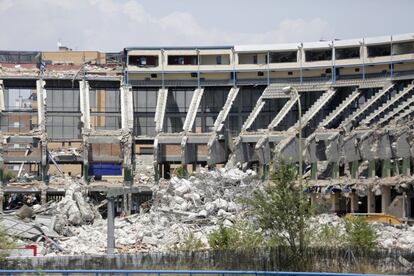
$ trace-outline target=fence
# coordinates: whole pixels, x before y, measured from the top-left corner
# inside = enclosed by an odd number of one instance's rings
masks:
[[[43,271],[35,270],[9,270],[11,271],[0,270],[0,274],[12,275],[25,274],[52,274],[69,275],[73,274],[80,275],[150,275],[158,276],[171,275],[195,276],[199,275],[208,276],[214,275],[221,276],[226,276],[228,275],[233,276],[238,275],[261,276],[332,276],[377,276],[377,274],[347,274],[337,273],[305,272],[278,272],[256,271],[216,271],[186,270],[41,270]]]
[[[311,248],[304,251],[303,256],[300,260],[293,258],[288,248],[282,247],[274,248],[260,248],[252,250],[195,251],[191,252],[147,253],[100,255],[66,256],[44,257],[22,257],[10,258],[0,264],[0,269],[21,269],[30,270],[39,268],[52,270],[71,269],[161,269],[181,270],[183,269],[200,270],[275,271],[319,271],[342,272],[358,272],[409,273],[413,273],[414,251],[380,250],[366,252],[362,251],[342,249]]]

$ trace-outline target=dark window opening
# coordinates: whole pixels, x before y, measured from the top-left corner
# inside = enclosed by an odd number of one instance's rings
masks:
[[[320,61],[331,60],[332,58],[332,49],[328,49],[326,50],[308,50],[305,52],[306,60],[307,61]]]
[[[158,56],[129,56],[129,65],[131,65],[143,67],[154,67],[158,66]]]
[[[257,55],[254,55],[253,58],[253,64],[257,64],[258,62],[258,60]]]
[[[260,76],[264,76],[264,72],[261,71],[256,73],[258,74],[256,75]]]
[[[151,78],[157,78],[157,74],[151,74]]]
[[[346,59],[359,58],[360,56],[360,51],[359,47],[355,47],[353,48],[336,48],[335,51],[335,58],[339,60],[342,59]]]
[[[193,73],[195,72],[191,73],[191,76],[192,78],[196,78],[197,77],[197,73]]]
[[[276,63],[293,62],[297,62],[297,52],[295,51],[291,51],[287,52],[273,52],[269,54],[270,58],[270,63]]]
[[[414,42],[405,42],[403,43],[399,43],[393,44],[393,49],[392,51],[393,55],[411,54],[414,53]]]
[[[359,68],[355,68],[355,72],[360,72],[360,69]]]
[[[216,64],[220,65],[221,63],[222,65],[222,58],[220,55],[216,57]]]
[[[374,57],[389,56],[391,53],[390,45],[388,44],[384,45],[380,45],[370,46],[367,47],[368,54],[368,57]]]
[[[168,65],[197,65],[198,63],[198,59],[196,55],[187,55],[185,56],[168,56]]]
[[[332,72],[331,69],[332,68],[327,68],[325,71],[326,74],[330,74]]]
[[[289,76],[293,75],[293,72],[289,71],[288,74]]]

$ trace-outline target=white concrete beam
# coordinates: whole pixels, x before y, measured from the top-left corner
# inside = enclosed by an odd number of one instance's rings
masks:
[[[134,119],[133,114],[133,101],[132,88],[129,86],[122,85],[120,90],[121,94],[121,125],[122,129],[125,129],[132,130],[133,128]]]
[[[83,128],[86,129],[91,129],[90,114],[89,92],[89,85],[87,81],[83,80],[79,81],[80,93],[80,101],[81,117],[81,121],[83,124]]]

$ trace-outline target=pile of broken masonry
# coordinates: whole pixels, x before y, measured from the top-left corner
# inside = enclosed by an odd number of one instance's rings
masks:
[[[116,248],[117,253],[147,252],[164,252],[179,248],[191,233],[193,237],[200,240],[206,249],[208,248],[207,235],[221,224],[228,226],[232,225],[237,217],[246,217],[244,208],[239,199],[247,196],[256,188],[261,186],[263,182],[259,180],[255,172],[250,170],[244,172],[237,169],[222,169],[210,171],[202,169],[187,179],[175,177],[168,181],[162,180],[159,185],[153,186],[154,196],[152,207],[149,211],[115,219],[115,226]],[[85,187],[80,181],[68,179],[69,185],[65,196],[60,202],[45,206],[37,206],[33,208],[38,217],[47,216],[52,216],[56,218],[53,229],[45,229],[54,240],[47,239],[36,243],[40,248],[41,254],[50,256],[59,255],[105,254],[106,248],[106,220],[101,218],[95,207],[88,202]],[[377,223],[373,225],[377,232],[380,246],[386,248],[396,248],[407,249],[414,248],[414,226],[403,226],[395,227]],[[334,215],[324,214],[311,219],[311,228],[318,232],[323,224],[338,225],[344,232],[344,223],[342,219]]]

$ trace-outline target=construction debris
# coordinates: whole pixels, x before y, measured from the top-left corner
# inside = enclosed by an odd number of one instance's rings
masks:
[[[188,180],[174,177],[168,182],[164,181],[154,188],[154,201],[151,210],[147,213],[137,214],[121,218],[115,218],[115,232],[117,252],[156,251],[166,251],[178,248],[191,232],[207,247],[207,235],[219,224],[231,225],[238,214],[242,211],[242,206],[237,200],[247,195],[262,182],[257,179],[255,171],[244,172],[237,170],[228,170],[224,169],[209,171],[203,169],[195,173]],[[74,236],[59,240],[64,252],[52,252],[48,254],[64,254],[68,255],[81,254],[104,254],[106,250],[106,220],[98,219],[91,225],[74,226],[69,227]]]

